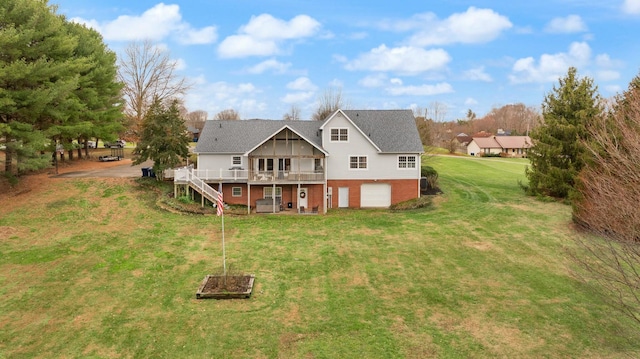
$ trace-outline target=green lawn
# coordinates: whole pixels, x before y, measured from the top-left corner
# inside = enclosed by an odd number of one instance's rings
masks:
[[[225,217],[227,256],[232,269],[257,275],[252,299],[231,301],[195,300],[195,291],[205,275],[221,269],[220,218],[215,216],[177,215],[156,208],[156,196],[132,181],[66,180],[51,188],[38,200],[0,217],[0,358],[68,357],[257,358],[540,358],[601,358],[638,357],[640,353],[640,327],[611,309],[587,287],[572,278],[566,249],[573,247],[569,207],[558,203],[543,203],[523,195],[516,180],[524,180],[525,160],[430,157],[427,163],[439,171],[442,194],[431,209],[391,212],[383,210],[332,210],[325,216],[255,215]],[[61,199],[59,189],[67,190],[74,195]]]

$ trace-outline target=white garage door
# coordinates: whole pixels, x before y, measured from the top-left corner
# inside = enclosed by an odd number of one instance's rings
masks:
[[[391,185],[382,183],[383,184],[361,184],[361,207],[389,207],[391,204]]]

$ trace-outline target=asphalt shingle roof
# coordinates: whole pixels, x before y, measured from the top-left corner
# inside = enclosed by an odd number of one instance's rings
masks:
[[[412,111],[410,110],[342,110],[362,131],[366,135],[380,148],[382,152],[397,153],[423,153],[423,148]]]
[[[324,122],[320,121],[303,121],[261,120],[256,119],[252,120],[208,120],[205,125],[195,149],[195,153],[245,153],[264,141],[284,127],[288,126],[319,148],[323,148],[320,128]],[[384,152],[395,153],[423,153],[423,148],[411,110],[345,110],[344,112],[353,122],[357,126]]]
[[[320,148],[322,148],[319,128],[323,122],[315,121],[295,121],[273,120],[209,120],[206,123],[195,149],[195,153],[243,153],[248,151],[267,139],[285,126],[288,126],[295,131]]]

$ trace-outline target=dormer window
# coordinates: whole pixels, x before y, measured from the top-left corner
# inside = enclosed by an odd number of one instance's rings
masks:
[[[348,129],[346,128],[332,128],[331,131],[331,141],[334,142],[347,142],[348,140]]]

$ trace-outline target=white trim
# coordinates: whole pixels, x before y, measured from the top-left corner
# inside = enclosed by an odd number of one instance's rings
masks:
[[[354,128],[375,148],[378,152],[382,152],[382,151],[377,144],[372,141],[370,137],[365,134],[344,112],[340,109],[339,109],[333,113],[320,127],[320,130],[324,130],[325,126],[337,115],[335,114],[341,113],[347,121],[349,121]]]
[[[313,147],[317,149],[324,154],[327,155],[329,154],[322,148],[317,146],[311,141],[292,128],[288,125],[285,125],[267,137],[252,148],[247,151],[242,155],[249,156],[249,154],[261,146],[268,141],[281,132],[285,129],[288,129],[301,138]]]
[[[333,127],[329,129],[329,141],[335,143],[349,143],[349,128],[347,127]],[[342,140],[340,139],[341,135],[341,130],[345,130],[347,131],[346,135],[347,139],[346,140]],[[332,131],[337,129],[338,133],[338,140],[333,140],[332,138],[333,136]]]
[[[368,155],[349,155],[348,165],[348,169],[354,171],[361,171],[368,170],[369,168],[369,164]],[[355,158],[359,159],[357,161],[359,167],[360,165],[360,158],[364,157],[365,159],[365,163],[366,167],[362,168],[360,167],[356,168],[352,168],[351,165],[351,159],[355,157]]]
[[[417,167],[418,157],[415,155],[410,155],[405,154],[401,155],[397,155],[397,169],[400,170],[415,170]],[[406,157],[406,162],[405,160],[406,167],[401,167],[400,157]],[[413,167],[409,167],[410,162],[409,160],[410,156],[414,158],[413,164],[414,166]]]
[[[241,197],[242,195],[242,187],[232,187],[232,197]],[[240,191],[240,194],[236,194],[235,191],[237,189],[241,190]]]

